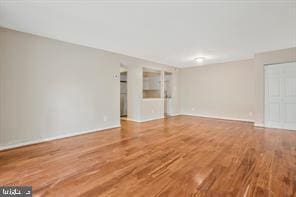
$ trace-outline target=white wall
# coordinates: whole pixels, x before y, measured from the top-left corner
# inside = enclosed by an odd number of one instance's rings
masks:
[[[141,103],[142,103],[141,108],[141,121],[147,121],[162,118],[164,117],[164,99],[162,98],[160,99],[143,99]]]
[[[6,29],[0,27],[0,149],[15,145],[75,134],[111,127],[119,126],[120,109],[119,105],[120,101],[119,79],[114,79],[114,73],[119,76],[120,65],[124,65],[128,72],[128,117],[137,121],[142,121],[164,117],[163,99],[150,99],[146,100],[142,99],[143,68],[159,69],[163,71],[173,72],[173,114],[179,114],[179,107],[182,114],[191,114],[195,115],[255,121],[256,125],[264,125],[264,74],[263,70],[264,64],[280,63],[292,61],[296,61],[296,48],[256,54],[254,60],[246,60],[178,70],[172,67],[136,58],[54,40]],[[250,112],[254,113],[254,117],[250,116]]]
[[[172,114],[175,115],[179,115],[180,113],[180,97],[181,93],[179,88],[180,74],[180,69],[174,69],[172,77],[172,107],[173,105]]]
[[[181,99],[180,104],[181,105],[180,110],[182,114],[192,114],[196,115],[223,118],[238,119],[254,121],[256,126],[264,126],[264,65],[291,62],[296,61],[296,47],[292,48],[266,52],[256,54],[252,60],[248,60],[209,65],[198,67],[185,69],[181,69],[180,76],[179,90]],[[253,116],[249,116],[249,112],[253,112]]]
[[[108,53],[88,48],[52,40],[17,32],[4,29],[0,29],[0,80],[1,84],[0,107],[0,131],[1,136],[0,141],[0,145],[4,146],[50,138],[91,130],[99,130],[105,128],[119,126],[119,85],[118,80],[113,79],[113,75],[119,72],[119,63],[114,59],[109,57]]]
[[[128,95],[128,101],[127,99],[128,105],[128,109],[127,111],[128,115],[128,119],[138,121],[140,121],[141,117],[141,109],[142,89],[141,82],[142,76],[141,78],[142,68],[139,66],[130,66],[129,68],[128,66],[128,71],[127,75],[128,81],[128,91],[127,89]]]
[[[136,81],[140,79],[139,74],[143,67],[155,67],[168,69],[171,67],[131,57],[63,42],[6,29],[0,27],[0,149],[27,143],[34,141],[41,141],[50,138],[72,135],[92,130],[98,130],[110,127],[115,127],[120,125],[120,84],[119,79],[114,79],[114,74],[119,75],[121,63],[131,65],[129,72],[129,77],[134,72]],[[134,116],[141,117],[141,102],[140,97],[135,90],[134,94],[138,100],[135,104],[139,104]]]
[[[209,65],[184,69],[180,70],[180,81],[179,88],[180,96],[181,114],[187,114],[201,116],[243,120],[253,121],[252,112],[253,114],[254,92],[254,68],[253,60],[244,60],[242,61],[230,62],[226,63]]]

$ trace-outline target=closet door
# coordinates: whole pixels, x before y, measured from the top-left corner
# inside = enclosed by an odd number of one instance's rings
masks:
[[[265,125],[266,127],[275,128],[282,128],[282,122],[281,118],[282,114],[281,110],[282,106],[281,101],[281,71],[281,67],[277,65],[267,65],[269,66],[265,66]]]
[[[294,130],[296,130],[296,62],[292,63],[288,63],[283,66],[282,71],[283,95],[282,94],[283,118],[283,128]]]
[[[296,129],[296,64],[294,61],[293,63],[289,63],[265,66],[265,126],[271,128]]]

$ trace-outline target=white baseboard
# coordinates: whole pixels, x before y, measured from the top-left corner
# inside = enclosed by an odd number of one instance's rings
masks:
[[[159,117],[151,118],[143,119],[139,122],[145,122],[155,120],[162,119],[165,117],[163,116]]]
[[[215,116],[200,114],[191,114],[183,113],[179,115],[197,116],[196,117],[212,118],[216,119],[229,120],[235,121],[250,122],[254,122],[254,120],[248,119],[235,118],[231,117]]]
[[[168,114],[168,116],[177,116],[182,114],[176,113],[174,114]]]
[[[139,120],[128,118],[126,118],[126,120],[140,123],[143,122],[145,122],[155,120],[162,119],[165,117],[163,116],[159,117],[151,118]]]
[[[182,113],[180,114],[172,114],[169,116],[176,116],[183,115],[192,116],[208,118],[218,119],[225,120],[237,121],[248,122],[254,122],[254,120],[248,119],[244,119],[228,117],[217,116],[213,116],[200,114],[192,114],[186,113]],[[137,122],[139,123],[144,122],[155,120],[166,118],[163,116],[161,117],[151,118],[147,119],[139,120],[127,118],[127,120]]]
[[[112,126],[101,128],[98,129],[85,131],[72,133],[48,138],[42,138],[35,140],[24,142],[15,143],[15,144],[0,145],[0,151],[15,148],[30,145],[36,144],[40,143],[54,140],[59,139],[75,136],[76,136],[80,135],[94,132],[103,131],[108,129],[117,128],[121,126],[119,125],[115,125],[113,126]]]
[[[254,123],[254,126],[257,127],[264,127],[266,126],[262,123]]]
[[[119,125],[113,125],[115,126],[106,127],[93,130],[78,132],[62,135],[57,136],[48,138],[42,138],[40,139],[23,142],[16,143],[14,144],[0,145],[0,151],[10,149],[24,146],[29,145],[37,144],[40,143],[54,140],[59,139],[75,136],[89,133],[101,131],[108,129],[117,128],[121,126]],[[211,118],[227,120],[241,121],[248,122],[254,122],[254,120],[246,119],[231,118],[229,117],[212,116],[199,114],[190,114],[183,113],[179,114],[175,114],[172,116],[182,115],[195,116],[200,117]],[[127,120],[142,123],[140,122],[145,122],[164,118],[164,116],[160,117],[151,118],[140,120],[131,119],[127,118]],[[255,123],[255,126],[258,127],[264,127],[264,125],[262,124]]]
[[[126,118],[126,120],[136,122],[140,122],[140,120],[138,120],[130,118]]]

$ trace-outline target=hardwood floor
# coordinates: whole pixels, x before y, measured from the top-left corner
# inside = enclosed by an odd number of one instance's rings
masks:
[[[122,121],[122,128],[113,129],[39,144],[0,152],[0,185],[24,185],[33,186],[33,196],[163,196],[174,196],[178,197],[191,196],[296,196],[296,131],[256,128],[249,123],[183,116],[178,116],[166,119],[140,123]]]

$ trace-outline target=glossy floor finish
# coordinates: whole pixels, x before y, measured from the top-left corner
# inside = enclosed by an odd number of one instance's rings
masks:
[[[34,196],[117,196],[174,196],[178,197],[197,196],[295,196],[296,188],[296,131],[256,128],[250,123],[201,118],[186,116],[179,116],[170,118],[142,123],[123,121],[122,128],[108,130],[44,143],[7,151],[0,152],[0,185],[32,185]]]

